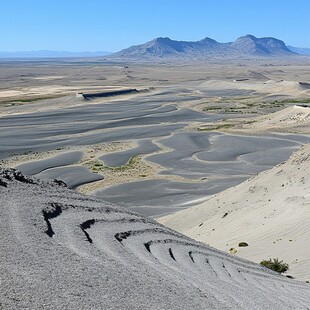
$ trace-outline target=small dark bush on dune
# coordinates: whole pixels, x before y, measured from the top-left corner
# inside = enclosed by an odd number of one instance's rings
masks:
[[[279,273],[281,273],[285,272],[289,269],[289,265],[288,264],[283,262],[283,260],[279,261],[276,257],[275,259],[263,260],[259,263],[262,265],[270,269]]]

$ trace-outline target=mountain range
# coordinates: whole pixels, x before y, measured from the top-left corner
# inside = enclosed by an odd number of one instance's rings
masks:
[[[287,56],[296,55],[296,53],[287,47],[284,42],[276,38],[268,37],[258,38],[252,35],[246,35],[237,39],[233,42],[224,43],[220,43],[212,39],[207,37],[199,41],[192,42],[184,41],[176,41],[166,37],[165,38],[161,37],[145,43],[143,44],[130,47],[113,54],[109,57],[131,58],[135,59],[152,58],[177,58],[200,59],[205,59],[209,57],[260,57]]]
[[[198,60],[217,57],[270,57],[275,56],[279,57],[294,55],[310,55],[310,48],[304,48],[288,46],[282,41],[276,38],[268,37],[258,38],[249,34],[236,39],[234,42],[222,43],[208,37],[198,41],[179,41],[173,40],[167,37],[159,37],[143,44],[132,46],[115,53],[105,52],[107,51],[87,52],[53,51],[49,50],[8,52],[6,51],[0,51],[0,59],[44,58],[94,57],[108,56],[108,58],[143,59],[165,58],[196,59]]]
[[[298,54],[303,55],[310,55],[310,48],[304,48],[289,46],[290,45],[286,46],[292,51]]]

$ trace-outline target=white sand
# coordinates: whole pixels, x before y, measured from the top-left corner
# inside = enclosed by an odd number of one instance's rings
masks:
[[[310,174],[310,145],[304,145],[290,157],[288,161],[258,175],[236,186],[214,196],[206,202],[199,205],[159,219],[159,222],[182,233],[195,239],[227,252],[232,248],[236,248],[238,256],[258,262],[264,259],[278,258],[291,265],[288,274],[302,280],[310,280],[310,249],[309,245],[310,235]],[[238,247],[239,242],[247,242],[250,246],[242,248]]]
[[[256,118],[253,118],[254,123],[246,124],[241,125],[245,131],[265,132],[276,131],[288,132],[305,133],[310,133],[310,107],[304,107],[299,105],[295,105],[265,116],[260,116]]]
[[[235,81],[229,81],[209,80],[211,81],[204,82],[199,85],[200,88],[205,89],[229,89],[250,90],[257,91],[255,92],[277,95],[299,96],[306,97],[309,95],[310,91],[307,85],[304,85],[297,81],[280,80],[256,81],[251,80],[249,81],[243,81],[239,82]]]

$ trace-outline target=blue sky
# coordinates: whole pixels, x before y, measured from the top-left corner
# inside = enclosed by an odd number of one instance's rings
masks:
[[[0,0],[0,7],[1,14],[0,23],[0,51],[51,50],[86,51],[109,51],[113,52],[129,46],[146,42],[156,37],[165,36],[178,40],[196,41],[208,36],[220,42],[234,41],[237,37],[247,34],[252,34],[259,37],[266,36],[272,36],[283,40],[289,45],[300,47],[310,47],[310,0],[157,0]]]

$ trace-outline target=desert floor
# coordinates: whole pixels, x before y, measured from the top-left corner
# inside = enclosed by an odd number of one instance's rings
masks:
[[[308,107],[310,91],[310,59],[301,57],[282,60],[251,60],[217,61],[195,64],[157,64],[113,63],[100,59],[85,60],[77,59],[71,60],[0,62],[0,168],[12,167],[21,170],[24,174],[45,179],[59,179],[82,193],[95,196],[150,217],[157,218],[185,209],[186,226],[181,212],[159,221],[189,236],[223,250],[257,262],[264,258],[278,257],[286,260],[291,266],[290,274],[302,280],[309,280],[309,258],[302,249],[308,232],[306,225],[296,230],[296,223],[309,219],[307,194],[297,194],[304,182],[290,190],[276,187],[276,172],[263,177],[259,174],[285,161],[304,144],[310,143],[310,112]],[[260,191],[251,192],[245,181],[257,175],[260,183],[268,185],[268,201],[264,200]],[[302,205],[304,212],[296,212],[297,219],[286,211]],[[137,90],[128,94],[114,95],[110,92],[130,89]],[[237,248],[240,241],[246,241],[251,245],[243,249]],[[292,183],[287,175],[291,173],[289,168],[281,184]],[[236,198],[239,183],[242,189],[242,197]],[[83,97],[77,93],[98,94],[91,97]],[[288,207],[285,212],[277,208],[282,205]],[[289,224],[284,219],[283,214],[288,214]],[[251,199],[256,208],[247,205]],[[260,218],[255,224],[250,218]],[[285,227],[289,227],[289,236]],[[251,226],[251,231],[244,229]]]
[[[256,60],[215,61],[203,64],[184,64],[180,65],[158,64],[111,63],[102,60],[68,60],[25,62],[0,62],[1,87],[0,92],[0,164],[4,167],[16,167],[26,174],[46,178],[58,178],[82,192],[100,196],[107,200],[153,217],[168,214],[206,200],[210,196],[236,184],[287,159],[293,151],[309,141],[309,127],[304,117],[296,116],[294,106],[307,103],[310,90],[310,60],[306,58],[295,59],[290,61]],[[139,90],[135,93],[105,97],[98,96],[89,100],[76,96],[76,93],[96,93],[129,88]],[[279,111],[280,115],[270,114]]]

